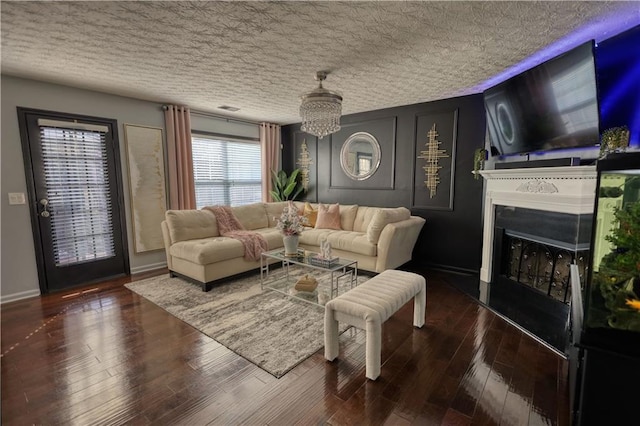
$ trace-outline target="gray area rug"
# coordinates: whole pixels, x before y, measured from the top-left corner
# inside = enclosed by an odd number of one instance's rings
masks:
[[[127,288],[149,300],[251,362],[278,378],[324,346],[324,308],[297,299],[275,291],[261,288],[259,274],[217,284],[208,292],[203,292],[200,287],[179,278],[170,278],[168,274],[127,284]],[[328,279],[319,279],[318,291],[322,293]],[[301,270],[292,270],[290,274],[301,276]],[[359,276],[358,283],[366,281],[369,277]],[[340,294],[346,290],[341,287]],[[341,333],[348,327],[342,327]]]

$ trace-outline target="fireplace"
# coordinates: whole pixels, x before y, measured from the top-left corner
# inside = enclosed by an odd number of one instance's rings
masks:
[[[576,262],[584,278],[588,262],[596,182],[595,167],[587,166],[563,167],[489,170],[481,172],[486,181],[486,193],[484,210],[483,255],[481,274],[481,300],[491,308],[560,354],[566,353],[569,314],[570,289],[569,264]]]

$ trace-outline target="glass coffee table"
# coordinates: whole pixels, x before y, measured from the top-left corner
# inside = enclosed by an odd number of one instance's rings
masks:
[[[301,250],[297,256],[286,256],[283,248],[265,252],[261,254],[260,276],[261,288],[273,290],[304,301],[323,306],[330,300],[337,296],[341,290],[345,291],[357,285],[357,261],[343,258],[337,258],[332,263],[321,264],[311,258],[318,254]],[[319,284],[314,291],[296,290],[296,284],[299,278],[306,275],[315,278]],[[281,268],[270,269],[270,265],[281,263]]]

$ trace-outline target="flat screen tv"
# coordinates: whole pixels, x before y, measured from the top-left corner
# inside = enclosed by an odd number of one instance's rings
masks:
[[[599,143],[599,115],[594,53],[595,42],[591,40],[565,53],[509,79],[485,91],[484,100],[488,126],[493,153],[501,155],[520,154],[567,148],[594,146]]]

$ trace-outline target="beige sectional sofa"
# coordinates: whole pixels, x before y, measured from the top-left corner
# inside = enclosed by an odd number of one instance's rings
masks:
[[[395,268],[411,260],[413,249],[425,221],[422,217],[411,216],[409,209],[403,208],[383,208],[352,205],[339,205],[341,230],[306,228],[299,238],[299,246],[305,250],[318,251],[323,238],[330,242],[333,255],[358,261],[358,269],[376,273]],[[240,273],[259,268],[261,262],[245,260],[244,247],[241,241],[219,235],[215,214],[206,210],[168,210],[162,223],[162,229],[168,265],[171,274],[181,276],[201,285],[204,291],[208,291],[214,281]],[[245,229],[259,232],[267,241],[269,251],[283,246],[282,236],[276,228],[276,220],[288,203],[259,203],[231,208],[234,214]],[[304,203],[294,202],[301,212],[304,208]]]

